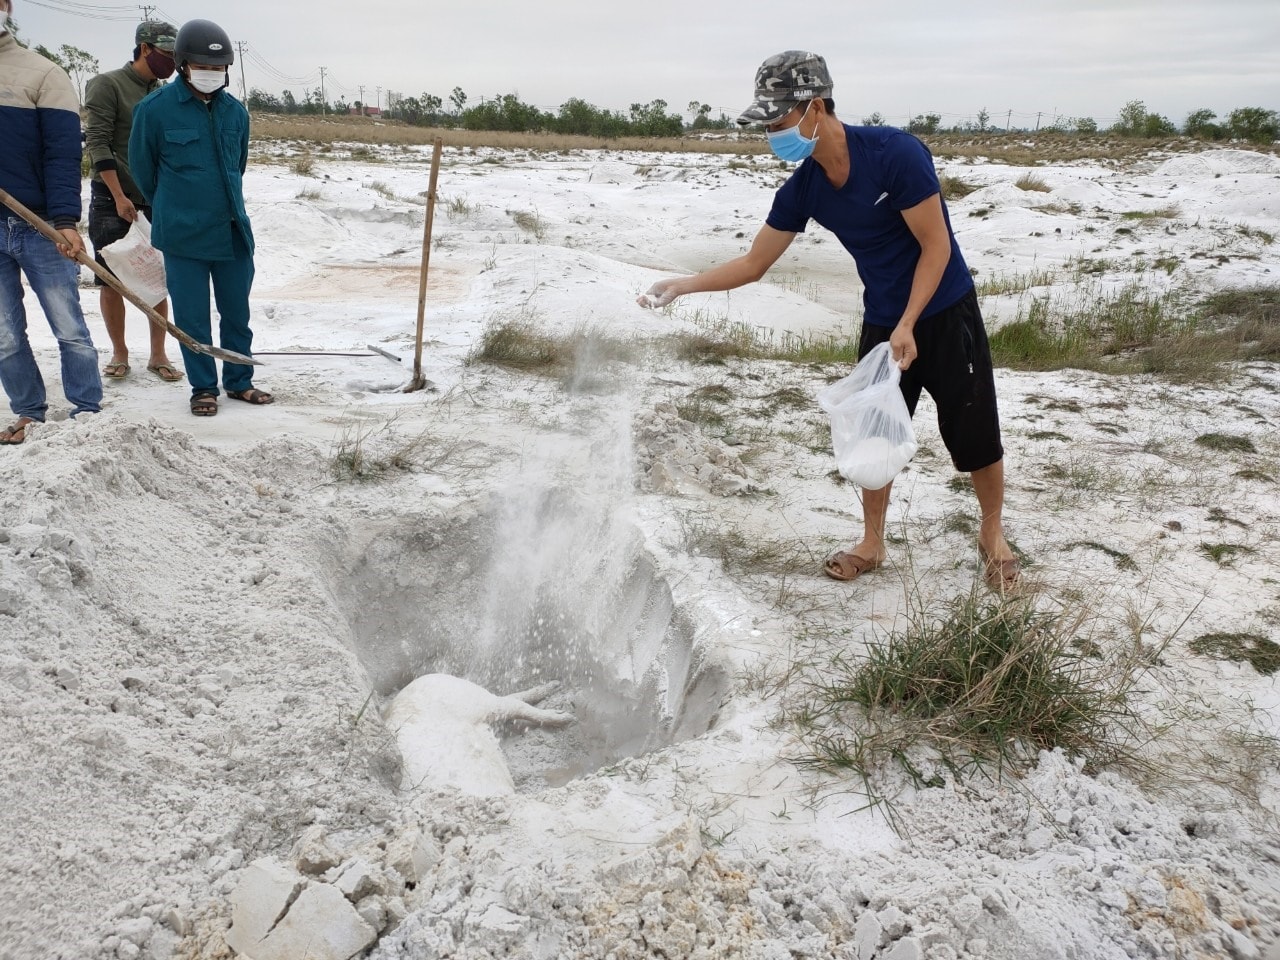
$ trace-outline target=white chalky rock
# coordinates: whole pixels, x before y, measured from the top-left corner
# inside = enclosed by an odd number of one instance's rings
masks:
[[[344,865],[341,872],[334,885],[354,904],[369,895],[384,893],[385,883],[380,873],[364,858],[355,858]]]
[[[920,942],[911,936],[896,942],[884,955],[884,960],[923,960],[923,954]]]
[[[329,884],[317,883],[304,890],[273,930],[247,953],[254,960],[347,960],[374,944],[378,933],[359,914],[355,908],[337,888]]]
[[[306,881],[293,869],[272,858],[263,858],[252,862],[244,872],[231,898],[232,908],[232,925],[225,938],[229,946],[240,953],[247,953],[270,932]]]
[[[539,709],[532,705],[554,692],[554,683],[508,696],[498,696],[467,680],[444,674],[431,674],[414,680],[395,697],[385,717],[387,726],[395,732],[403,761],[401,789],[411,790],[423,787],[454,789],[473,796],[491,796],[515,793],[515,786],[491,723],[514,719],[538,726],[565,726],[576,719],[570,714]]]
[[[298,870],[304,873],[318,876],[341,862],[341,857],[329,846],[326,834],[322,826],[314,825],[305,830],[294,846],[291,853]]]
[[[441,859],[441,849],[435,838],[417,829],[413,829],[395,838],[388,846],[386,858],[387,865],[402,877],[404,881],[412,883],[421,883]]]
[[[858,960],[871,960],[880,943],[883,929],[877,915],[868,911],[862,914],[855,925],[854,940]]]

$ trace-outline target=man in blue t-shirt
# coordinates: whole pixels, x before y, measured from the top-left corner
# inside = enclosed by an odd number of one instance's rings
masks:
[[[639,301],[643,306],[662,307],[684,294],[732,289],[761,279],[811,219],[832,231],[853,257],[865,291],[860,357],[886,340],[902,372],[901,388],[912,415],[923,388],[936,400],[941,436],[958,470],[971,473],[982,516],[978,545],[985,581],[999,590],[1017,585],[1020,570],[1003,533],[1003,457],[990,352],[972,281],[953,234],[930,153],[917,138],[895,128],[846,126],[835,115],[831,79],[823,57],[804,51],[787,51],[766,60],[756,75],[756,101],[739,117],[739,124],[762,123],[777,157],[801,164],[776,194],[769,217],[746,254],[698,275],[660,280]],[[824,573],[837,580],[853,580],[885,561],[884,528],[891,485],[863,492],[864,537],[850,550],[837,552],[824,563]]]

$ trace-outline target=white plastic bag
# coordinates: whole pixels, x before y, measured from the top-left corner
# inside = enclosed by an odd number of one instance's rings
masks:
[[[145,216],[140,212],[124,237],[104,247],[99,251],[113,273],[127,288],[152,307],[167,298],[167,292],[163,255],[151,245],[151,225]]]
[[[877,490],[891,482],[915,454],[917,447],[910,416],[899,387],[901,371],[892,358],[888,341],[873,348],[857,365],[850,375],[817,393],[818,404],[830,415],[833,446],[838,469],[842,476],[864,488]]]

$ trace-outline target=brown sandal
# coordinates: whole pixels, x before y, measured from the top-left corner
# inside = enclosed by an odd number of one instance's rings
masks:
[[[877,569],[883,564],[884,560],[871,560],[850,552],[840,551],[827,558],[823,567],[823,572],[829,577],[835,580],[845,582],[854,580],[863,574]]]
[[[994,560],[980,545],[979,555],[983,568],[984,581],[989,588],[1002,592],[1017,590],[1021,580],[1021,564],[1015,556],[1000,560]]]
[[[274,398],[272,394],[254,388],[250,388],[245,390],[232,392],[228,391],[227,396],[231,398],[255,405],[266,405],[274,402]]]
[[[216,415],[218,411],[217,395],[210,392],[200,392],[193,395],[190,400],[190,409],[192,414],[199,417],[211,417]]]

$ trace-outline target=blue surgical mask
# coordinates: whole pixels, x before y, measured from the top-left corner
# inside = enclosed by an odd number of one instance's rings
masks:
[[[782,131],[774,132],[766,132],[771,149],[778,158],[787,162],[799,162],[808,158],[813,152],[818,141],[817,130],[812,140],[805,137],[799,132],[812,101],[810,100],[799,123]]]

